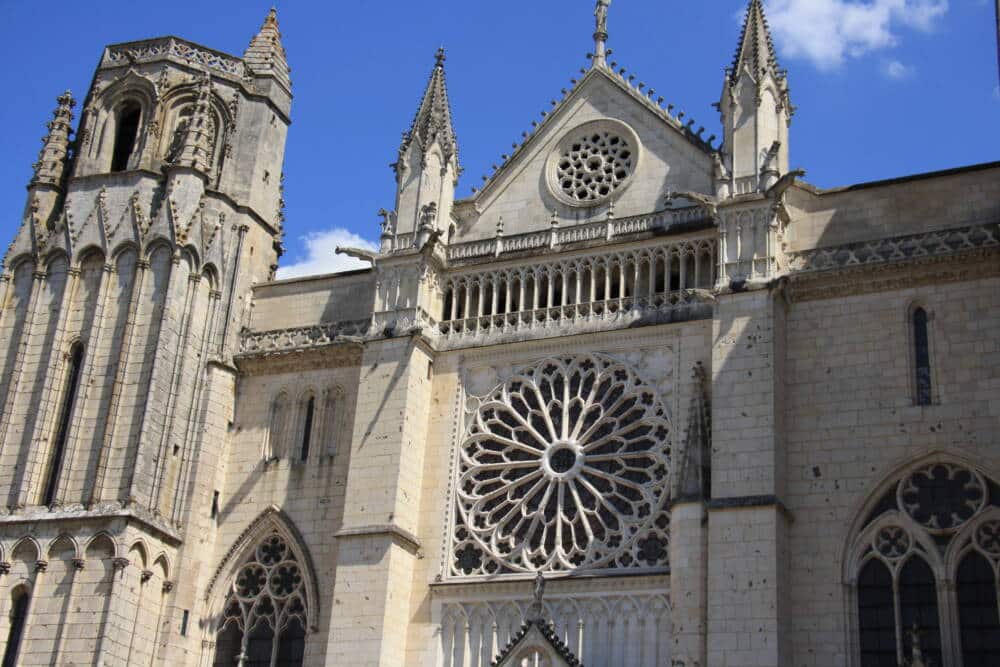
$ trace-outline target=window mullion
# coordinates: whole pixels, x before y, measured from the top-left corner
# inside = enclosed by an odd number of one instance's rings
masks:
[[[903,639],[901,608],[899,585],[899,568],[893,568],[892,574],[893,582],[893,598],[897,657],[897,661],[900,665],[904,664]]]

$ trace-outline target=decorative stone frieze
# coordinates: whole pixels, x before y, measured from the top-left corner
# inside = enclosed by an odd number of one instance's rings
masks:
[[[822,248],[789,254],[789,271],[803,273],[875,265],[945,256],[978,249],[1000,247],[1000,223],[963,227]]]
[[[702,207],[686,207],[647,214],[589,223],[560,226],[556,225],[553,230],[512,235],[475,241],[449,244],[446,250],[447,257],[450,263],[462,262],[483,258],[492,259],[505,254],[557,248],[564,250],[571,249],[578,244],[616,240],[629,240],[640,234],[678,232],[707,219]],[[400,234],[397,238],[397,247],[404,246],[413,240]]]
[[[240,355],[257,355],[278,352],[298,351],[336,344],[338,338],[364,335],[370,328],[371,320],[356,320],[269,331],[245,333],[241,339],[240,348]]]
[[[175,58],[201,69],[207,68],[218,74],[243,79],[247,73],[244,60],[173,37],[167,37],[113,46],[107,49],[101,63],[101,67],[113,67],[141,63],[152,62],[169,58]]]

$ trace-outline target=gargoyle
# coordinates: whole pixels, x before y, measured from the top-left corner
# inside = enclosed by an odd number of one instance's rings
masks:
[[[664,200],[668,206],[672,206],[675,199],[687,199],[706,209],[709,215],[713,220],[717,218],[718,201],[715,197],[701,193],[690,191],[668,191]]]
[[[713,304],[718,300],[711,290],[697,288],[685,290],[685,293],[691,296],[692,298],[701,303],[711,303]]]
[[[426,254],[432,253],[444,234],[445,233],[441,230],[434,229],[427,232],[427,240],[420,249],[420,251]]]
[[[342,247],[338,246],[335,250],[336,253],[348,256],[360,260],[369,262],[374,266],[377,260],[378,254],[371,251],[350,247]]]
[[[804,170],[798,169],[789,172],[781,177],[771,188],[766,191],[765,196],[775,201],[779,201],[784,194],[795,182],[797,178],[805,177],[806,173]]]

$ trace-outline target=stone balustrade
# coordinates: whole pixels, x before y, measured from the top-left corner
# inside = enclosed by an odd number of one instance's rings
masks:
[[[717,267],[717,245],[714,239],[707,238],[672,242],[662,245],[505,268],[456,274],[445,278],[443,307],[439,330],[445,336],[475,334],[486,331],[530,328],[556,321],[574,322],[614,317],[626,312],[669,309],[690,304],[694,298],[690,290],[711,288],[715,282]]]

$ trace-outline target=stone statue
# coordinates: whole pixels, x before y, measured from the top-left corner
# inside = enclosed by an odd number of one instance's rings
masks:
[[[612,0],[597,0],[597,5],[595,10],[595,14],[597,26],[597,33],[606,35],[607,31],[608,10]]]
[[[909,632],[912,645],[912,661],[909,663],[910,667],[927,667],[927,663],[924,660],[922,652],[921,639],[921,632],[915,620],[912,630]]]
[[[534,604],[541,605],[543,600],[546,585],[546,581],[544,576],[540,571],[535,578],[533,593],[533,600]]]
[[[543,574],[539,572],[534,580],[533,593],[533,601],[529,608],[527,616],[527,621],[540,622],[544,622],[544,610],[543,601],[546,585],[546,581]]]

